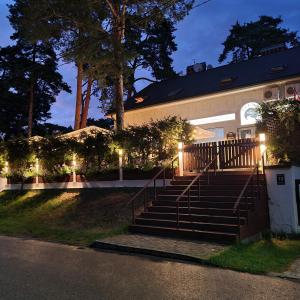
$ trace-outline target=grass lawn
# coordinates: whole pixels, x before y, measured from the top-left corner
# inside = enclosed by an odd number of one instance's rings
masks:
[[[271,240],[263,240],[248,244],[248,245],[241,244],[233,246],[219,254],[210,258],[210,262],[215,265],[240,271],[261,274],[271,272],[281,272],[287,269],[290,264],[298,257],[300,258],[300,239],[295,239],[291,240],[287,239],[283,240],[273,239]]]
[[[131,219],[131,206],[127,204],[131,197],[139,189],[131,188],[110,189],[105,189],[50,190],[14,191],[7,191],[0,193],[0,234],[15,236],[21,236],[37,238],[41,238],[46,240],[79,245],[88,245],[96,239],[126,232]]]

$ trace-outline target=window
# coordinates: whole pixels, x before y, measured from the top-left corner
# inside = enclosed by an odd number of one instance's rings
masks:
[[[202,131],[197,140],[198,142],[202,143],[209,142],[213,142],[221,140],[224,140],[225,135],[224,132],[224,128],[209,128],[207,129],[202,129]]]
[[[251,125],[256,123],[259,118],[259,111],[258,113],[259,104],[255,102],[249,102],[242,106],[240,113],[241,121],[241,125]]]
[[[192,125],[200,125],[214,123],[228,121],[235,120],[235,113],[230,113],[232,114],[220,115],[210,117],[197,119],[191,120],[189,120],[189,123]]]

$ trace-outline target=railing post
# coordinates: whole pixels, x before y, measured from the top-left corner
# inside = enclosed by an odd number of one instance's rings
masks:
[[[200,202],[200,177],[202,176],[199,176],[198,181],[198,199]]]
[[[147,189],[145,189],[144,192],[144,212],[146,212],[146,207],[147,193]]]
[[[119,152],[119,181],[123,181],[123,149],[119,149],[118,154]]]
[[[179,142],[178,145],[178,151],[179,167],[179,176],[183,176],[183,168],[184,170],[183,163],[183,142]]]
[[[135,224],[135,211],[134,204],[134,200],[130,203],[132,203],[132,223]]]
[[[189,216],[191,214],[191,210],[189,209],[191,209],[190,204],[190,188],[188,191],[188,204]]]
[[[166,187],[166,169],[164,169],[163,174],[163,186],[165,190]]]
[[[156,187],[156,179],[154,179],[154,196],[155,202],[157,198]]]
[[[179,227],[179,201],[177,201],[177,227]]]

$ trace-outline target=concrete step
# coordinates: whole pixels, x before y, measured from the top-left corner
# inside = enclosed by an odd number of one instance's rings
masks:
[[[189,213],[183,214],[184,213],[180,214],[180,220],[185,221],[194,222],[207,223],[228,224],[238,225],[240,221],[240,224],[244,224],[245,220],[245,218],[244,217],[239,220],[236,216],[209,215],[187,214]],[[144,212],[139,216],[142,218],[155,219],[176,220],[177,220],[177,214],[175,213],[159,212]]]
[[[180,220],[178,226],[181,230],[181,228],[186,229],[190,229],[202,231],[220,232],[225,233],[233,233],[237,234],[239,231],[239,225],[229,224],[208,223],[192,222],[191,222]],[[175,220],[153,219],[145,218],[139,218],[141,217],[135,219],[135,224],[140,225],[152,226],[163,227],[177,228],[177,221]]]
[[[129,226],[129,231],[134,233],[138,233],[154,235],[182,238],[203,240],[212,241],[224,244],[231,243],[235,242],[237,239],[237,235],[232,233],[213,232],[207,231],[202,231],[187,229],[182,229],[166,227],[150,226],[133,224]]]
[[[190,212],[187,207],[179,207],[179,210],[180,214],[187,214],[189,213],[199,215],[221,216],[237,217],[236,216],[238,215],[234,213],[232,208],[209,208],[191,207]],[[176,206],[151,206],[147,208],[148,213],[149,212],[162,213],[177,213],[177,209]],[[245,217],[249,214],[248,213],[245,209],[241,209],[240,212],[240,216]]]
[[[205,208],[212,208],[229,209],[233,209],[235,203],[234,201],[228,202],[224,202],[218,201],[220,202],[216,202],[210,201],[212,202],[206,201],[190,201],[190,206],[192,207]],[[152,202],[152,206],[170,206],[177,207],[177,203],[176,201],[168,200],[161,200],[159,201],[154,201]],[[188,207],[188,201],[179,201],[179,207]],[[247,209],[247,205],[245,203],[241,203],[240,208],[245,209]],[[248,206],[249,209],[252,209],[253,205],[249,203]]]

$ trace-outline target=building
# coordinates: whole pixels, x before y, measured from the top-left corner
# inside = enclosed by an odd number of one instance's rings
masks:
[[[295,96],[295,91],[300,94],[300,46],[290,49],[276,48],[261,55],[260,57],[238,63],[234,63],[214,68],[203,63],[188,67],[187,75],[164,81],[150,84],[125,103],[125,126],[132,125],[140,125],[151,120],[157,120],[169,116],[176,116],[186,119],[192,124],[196,126],[197,132],[197,141],[201,142],[223,140],[229,138],[243,138],[255,136],[255,126],[258,116],[257,110],[258,104],[264,101],[271,101]]]

